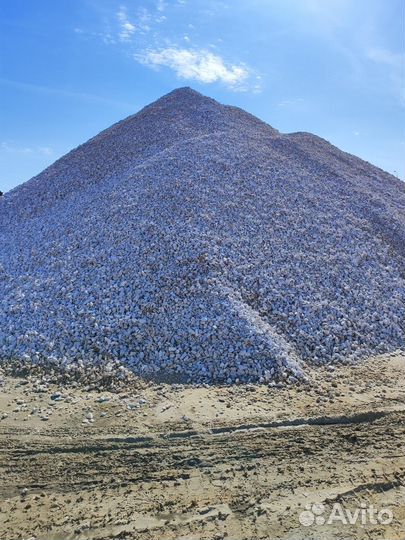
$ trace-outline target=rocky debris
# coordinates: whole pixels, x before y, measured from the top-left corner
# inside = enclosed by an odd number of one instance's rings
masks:
[[[82,423],[85,424],[94,423],[95,421],[95,420],[94,416],[92,412],[88,412],[85,416]]]
[[[13,359],[9,360],[3,359],[0,364],[0,375],[19,377],[19,386],[31,385],[31,391],[40,394],[46,394],[50,392],[50,385],[56,385],[62,388],[85,388],[89,391],[104,392],[102,391],[119,392],[125,389],[130,390],[138,390],[145,387],[145,383],[118,362],[102,362],[95,365],[81,361],[62,364],[54,361],[48,362],[45,358],[35,363],[30,359],[25,358],[21,360]],[[60,391],[50,393],[50,400],[54,402],[69,400],[65,393]],[[103,395],[98,398],[100,402],[108,400],[108,396]]]
[[[104,403],[109,401],[110,400],[109,396],[101,396],[96,399],[96,401],[99,403]]]
[[[129,377],[128,369],[140,376],[168,382],[217,383],[275,382],[292,384],[305,375],[306,363],[338,363],[403,347],[404,287],[401,247],[404,242],[404,186],[398,179],[308,133],[282,134],[243,111],[220,104],[189,89],[180,88],[74,150],[33,179],[2,197],[0,219],[0,356],[63,367],[63,379],[89,377],[88,389],[116,386]],[[40,382],[38,391],[46,391],[46,382]]]

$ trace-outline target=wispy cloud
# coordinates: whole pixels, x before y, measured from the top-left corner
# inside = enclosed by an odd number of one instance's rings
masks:
[[[116,18],[118,22],[118,30],[117,41],[122,42],[133,42],[136,36],[148,34],[155,26],[166,21],[166,16],[164,13],[167,7],[165,1],[159,0],[154,6],[153,8],[147,8],[143,6],[136,8],[131,15],[131,19],[129,18],[127,6],[121,5],[116,15]]]
[[[401,105],[405,107],[405,88],[404,84],[405,76],[405,55],[402,53],[397,53],[385,48],[381,48],[372,46],[366,48],[365,53],[367,58],[385,70],[386,74],[386,80],[390,81],[389,88],[398,96]]]
[[[393,51],[385,46],[387,41],[378,21],[384,17],[384,13],[388,11],[383,7],[384,3],[377,1],[354,2],[350,0],[300,0],[298,4],[302,14],[302,29],[307,32],[316,32],[320,35],[337,51],[346,59],[347,71],[344,76],[358,85],[363,85],[369,92],[371,86],[373,91],[395,98],[401,105],[405,106],[405,56],[402,51]],[[315,23],[308,26],[308,15]],[[367,9],[363,8],[367,3]]]
[[[386,49],[381,48],[371,47],[366,51],[367,57],[375,62],[382,64],[398,67],[402,65],[404,59],[403,55],[395,53]]]
[[[161,12],[163,12],[166,8],[166,2],[163,0],[158,0],[156,6],[157,10]]]
[[[39,148],[38,146],[38,150],[42,155],[46,156],[50,156],[53,155],[54,152],[52,147],[48,146],[40,146]]]
[[[0,151],[10,154],[32,155],[51,156],[54,152],[52,147],[48,146],[33,146],[31,147],[19,145],[9,141],[4,141],[0,143]]]
[[[73,30],[75,34],[79,35],[83,39],[87,39],[92,37],[101,38],[105,44],[116,44],[117,40],[111,31],[111,30],[100,32],[85,30],[79,27],[75,27]]]
[[[212,53],[204,49],[200,50],[171,47],[159,50],[150,50],[143,54],[136,54],[135,58],[142,63],[148,66],[156,68],[160,66],[164,66],[173,70],[177,76],[183,79],[194,80],[204,83],[212,83],[218,81],[232,88],[242,88],[249,75],[249,69],[244,65],[225,64],[224,60],[218,55]]]
[[[121,42],[130,41],[131,37],[136,31],[136,26],[128,20],[127,10],[125,6],[120,6],[119,10],[117,13],[117,18],[119,22],[120,28],[118,37]]]
[[[283,100],[277,104],[279,108],[280,107],[287,107],[296,106],[302,104],[304,101],[304,99],[300,97],[296,98],[287,99]]]
[[[322,32],[334,31],[343,26],[347,23],[347,20],[350,16],[350,10],[352,6],[352,0],[328,0],[326,3],[325,0],[301,0],[297,3],[297,7],[305,12],[309,13],[312,18],[316,21],[316,28]]]
[[[2,78],[0,78],[0,86],[1,84],[19,89],[38,93],[46,95],[55,95],[64,98],[79,99],[79,100],[91,103],[102,103],[126,109],[133,110],[134,108],[134,104],[124,102],[88,93],[84,92],[78,92],[34,84],[25,82]]]
[[[4,152],[8,153],[27,154],[31,154],[33,153],[33,149],[29,147],[21,146],[17,146],[8,142],[4,141],[0,144],[0,149]]]

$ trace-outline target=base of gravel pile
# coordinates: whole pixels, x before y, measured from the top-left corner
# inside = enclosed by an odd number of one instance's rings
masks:
[[[26,360],[0,360],[0,386],[5,377],[19,377],[22,385],[32,383],[36,392],[41,393],[47,393],[51,384],[66,388],[82,388],[88,391],[100,391],[118,392],[143,389],[148,386],[148,382],[139,378],[130,370],[118,362],[112,362],[94,365],[90,363],[73,363],[66,366],[55,362],[51,363],[47,361],[36,363]]]

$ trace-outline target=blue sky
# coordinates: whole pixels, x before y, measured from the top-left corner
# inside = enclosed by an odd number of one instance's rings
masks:
[[[0,100],[0,189],[6,191],[34,176],[59,157],[113,123],[137,111],[145,105],[177,87],[187,85],[222,102],[242,107],[283,132],[310,131],[404,179],[405,173],[405,132],[404,121],[405,91],[404,2],[399,0],[99,0],[0,0]]]

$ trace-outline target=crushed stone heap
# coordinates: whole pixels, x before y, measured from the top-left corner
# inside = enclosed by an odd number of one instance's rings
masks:
[[[122,362],[139,375],[171,381],[222,383],[268,381],[304,376],[307,363],[337,363],[403,347],[404,271],[402,251],[405,241],[405,184],[384,171],[340,150],[319,137],[306,133],[283,134],[238,108],[223,105],[188,88],[181,87],[105,131],[63,157],[34,178],[0,198],[0,357],[69,363],[97,363],[112,360]]]

